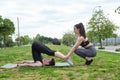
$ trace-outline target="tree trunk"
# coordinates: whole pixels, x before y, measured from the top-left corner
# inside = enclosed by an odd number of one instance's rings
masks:
[[[6,47],[6,35],[4,33],[3,45],[3,47]]]

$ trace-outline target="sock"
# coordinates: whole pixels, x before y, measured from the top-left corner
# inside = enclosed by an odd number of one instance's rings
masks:
[[[68,62],[68,64],[72,66],[73,64],[73,63],[70,58],[69,58],[67,62]]]

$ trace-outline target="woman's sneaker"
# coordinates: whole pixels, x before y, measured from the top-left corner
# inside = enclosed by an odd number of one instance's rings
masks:
[[[93,61],[93,59],[92,59],[89,61],[86,60],[85,64],[88,65],[90,65]]]

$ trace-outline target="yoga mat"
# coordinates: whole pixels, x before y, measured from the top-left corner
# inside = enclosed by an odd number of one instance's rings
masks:
[[[17,64],[9,63],[6,64],[2,66],[0,66],[0,68],[17,68],[18,67]],[[64,62],[56,62],[55,67],[59,67],[70,66],[74,66],[69,64],[70,63]]]

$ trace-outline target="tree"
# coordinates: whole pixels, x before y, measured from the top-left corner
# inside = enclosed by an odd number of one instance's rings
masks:
[[[88,31],[87,33],[87,37],[88,37],[90,41],[94,43],[95,41],[93,34],[94,35],[95,35],[93,31]]]
[[[115,13],[116,13],[120,14],[120,6],[119,6],[115,9]]]
[[[114,44],[116,47],[117,43],[116,42],[117,34],[113,34],[113,36],[115,39],[115,44]]]
[[[104,15],[103,10],[99,9],[100,10],[96,10],[93,14],[92,17],[88,23],[88,31],[93,32],[90,34],[93,34],[95,40],[98,40],[96,39],[97,37],[100,43],[100,48],[102,48],[102,41],[100,41],[106,39],[104,38],[108,38],[113,37],[111,36],[115,33],[114,32],[118,27],[114,24],[105,16]]]
[[[3,38],[4,37],[0,36],[0,48],[2,48],[3,44]]]
[[[53,39],[53,38],[42,36],[40,36],[39,41],[40,41],[46,44],[48,43],[52,43]]]
[[[20,39],[21,44],[20,42],[21,45],[26,45],[31,43],[32,41],[32,39],[27,35],[23,36],[21,36]],[[18,38],[16,38],[16,41],[18,41]]]
[[[3,25],[3,20],[1,15],[0,17],[0,31],[2,29]]]
[[[7,36],[6,39],[6,46],[9,47],[13,47],[14,45],[14,43],[11,36]]]
[[[46,44],[48,43],[52,43],[53,39],[54,38],[48,37],[46,37],[39,34],[37,34],[35,38],[34,37],[33,41],[39,41]]]
[[[2,19],[1,15],[0,18],[0,36],[1,34],[4,38],[4,44],[6,47],[6,38],[8,35],[12,35],[14,33],[15,29],[14,24],[11,20],[6,18],[4,19]]]
[[[40,35],[41,34],[37,34],[35,38],[33,38],[33,41],[39,41]]]
[[[68,46],[70,46],[74,44],[76,39],[76,37],[72,32],[68,32],[64,34],[62,39],[62,43]]]
[[[32,39],[27,35],[26,35],[20,38],[20,40],[22,45],[26,45],[31,43]]]

